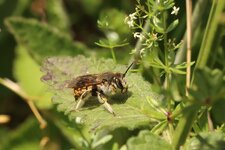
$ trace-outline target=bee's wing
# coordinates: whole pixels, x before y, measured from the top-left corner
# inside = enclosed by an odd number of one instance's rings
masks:
[[[86,86],[98,84],[100,81],[97,80],[97,75],[95,74],[89,74],[91,75],[86,75],[80,76],[74,79],[73,79],[70,81],[69,82],[66,87],[71,88],[81,88]]]

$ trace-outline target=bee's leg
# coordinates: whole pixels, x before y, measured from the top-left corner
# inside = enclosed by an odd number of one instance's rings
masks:
[[[102,105],[103,103],[103,105],[105,108],[106,109],[115,116],[116,115],[109,103],[108,104],[106,96],[99,92],[97,92],[98,100]]]
[[[83,93],[79,98],[77,103],[75,107],[75,111],[78,111],[85,103],[91,95],[90,91],[87,91]]]

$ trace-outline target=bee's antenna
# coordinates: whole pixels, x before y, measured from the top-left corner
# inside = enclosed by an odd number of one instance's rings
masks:
[[[124,78],[125,76],[130,68],[131,68],[134,63],[135,62],[132,62],[123,75]]]

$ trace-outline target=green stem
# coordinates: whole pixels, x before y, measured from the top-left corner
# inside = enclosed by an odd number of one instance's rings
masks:
[[[215,36],[215,30],[216,30],[219,23],[219,18],[221,15],[225,4],[225,0],[214,0],[213,3],[212,10],[211,8],[210,14],[207,25],[203,40],[200,51],[195,68],[201,68],[205,66],[207,62],[210,52],[213,41],[213,39]],[[183,145],[184,144],[193,125],[193,123],[199,110],[201,106],[198,104],[192,104],[188,106],[183,110],[183,115],[179,121],[179,122],[175,130],[176,130],[172,142],[173,147],[174,145],[174,149],[179,149],[181,145]],[[193,75],[192,82],[194,78],[194,76]]]
[[[110,48],[112,57],[115,63],[117,63],[117,61],[113,47]]]
[[[222,15],[224,7],[225,7],[225,1],[223,0],[214,0],[212,6],[206,28],[203,39],[200,50],[197,61],[195,66],[193,75],[192,79],[192,83],[193,83],[195,76],[195,71],[197,68],[201,68],[205,67],[210,54],[210,51],[215,49],[213,48],[212,47],[214,37],[215,39],[216,34],[215,34],[217,29],[218,29],[219,24],[221,15]]]
[[[209,6],[206,4],[209,4],[209,0],[198,0],[195,6],[192,17],[192,29],[193,37],[195,37],[198,32],[196,32],[197,29],[202,21],[204,13],[208,10],[206,8]],[[175,59],[175,64],[178,64],[184,61],[186,56],[187,40],[186,32],[183,37],[183,43],[182,45],[177,52]]]
[[[198,104],[192,104],[188,106],[183,110],[183,115],[179,121],[179,122],[175,130],[174,135],[172,141],[172,145],[173,145],[175,150],[179,150],[181,145],[183,145],[185,143],[186,139],[188,136],[189,132],[191,129],[195,119],[198,111],[199,111],[200,107],[200,105]]]
[[[195,68],[201,68],[205,66],[207,62],[208,58],[210,54],[210,50],[212,50],[213,39],[214,39],[216,31],[218,27],[220,20],[221,14],[222,16],[223,9],[225,5],[225,1],[223,0],[214,0],[213,3],[212,8],[211,8],[209,17],[206,28],[205,32],[201,46],[198,58],[196,64]]]
[[[164,55],[166,70],[165,69],[166,74],[164,75],[166,75],[165,80],[165,88],[166,90],[169,86],[169,74],[168,70],[169,66],[168,61],[168,55],[167,40],[167,35],[166,31],[167,27],[167,12],[165,11],[164,10],[162,18],[163,20],[164,35],[163,33],[164,41],[164,53],[165,51]]]

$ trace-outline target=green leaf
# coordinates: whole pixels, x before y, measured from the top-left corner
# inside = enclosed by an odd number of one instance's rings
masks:
[[[62,0],[50,0],[46,1],[46,16],[48,20],[48,23],[52,26],[54,26],[61,30],[67,31],[68,33],[69,29],[69,25],[70,25],[68,16],[67,15],[65,10],[64,9]]]
[[[42,70],[45,74],[42,78],[44,82],[51,86],[55,95],[53,98],[53,102],[58,105],[58,110],[64,112],[68,115],[70,119],[78,123],[85,124],[91,130],[95,130],[104,128],[113,129],[119,127],[126,127],[132,129],[142,125],[149,125],[152,116],[155,112],[154,108],[149,105],[147,101],[147,97],[152,97],[157,99],[157,96],[152,92],[151,87],[149,83],[145,82],[141,76],[137,74],[128,74],[126,78],[129,88],[127,94],[120,94],[110,97],[109,102],[117,115],[115,117],[107,111],[101,106],[98,106],[99,104],[96,98],[91,98],[83,108],[78,112],[71,112],[71,109],[75,107],[75,102],[72,89],[65,88],[65,84],[70,80],[80,75],[97,73],[101,73],[107,71],[120,72],[124,72],[126,69],[126,67],[121,65],[116,65],[111,59],[103,60],[105,59],[87,58],[80,56],[74,58],[68,57],[56,57],[47,59],[43,65]]]
[[[217,1],[213,1],[212,7],[210,11],[209,17],[207,21],[207,25],[204,34],[204,36],[201,43],[201,47],[199,52],[197,61],[195,67],[196,68],[201,68],[205,67],[207,62],[209,60],[210,52],[211,54],[214,49],[212,46],[214,46],[214,39],[217,38],[218,35],[216,33],[218,32],[216,32],[220,24],[221,19],[220,17],[223,13],[223,11],[225,7],[225,1],[223,0],[219,0]],[[195,74],[194,75],[195,77]]]
[[[137,137],[133,137],[128,140],[127,144],[127,148],[130,150],[150,150],[148,149],[155,150],[172,150],[172,149],[171,145],[158,136],[151,133],[149,132],[151,131],[143,130],[145,131],[141,131]]]
[[[45,130],[41,130],[40,127],[40,123],[39,125],[38,121],[34,118],[31,117],[26,119],[23,123],[15,129],[7,132],[8,133],[4,136],[6,137],[0,141],[0,149],[3,150],[32,150],[49,149],[47,150],[60,148],[63,149],[69,149],[72,147],[71,143],[67,141],[64,136],[61,135],[61,129],[57,128],[53,122],[49,120],[48,122],[48,126]],[[40,143],[43,138],[48,138],[50,139],[45,146],[46,147],[41,147]]]
[[[95,42],[95,44],[101,47],[105,48],[109,48],[109,49],[121,47],[128,45],[130,43],[128,43],[124,41],[123,41],[119,43],[120,42],[116,43],[110,42],[109,40],[103,39],[104,40],[99,40],[99,42]]]
[[[157,135],[161,134],[162,132],[168,125],[167,122],[168,124],[167,120],[163,120],[165,121],[160,122],[151,129],[151,133],[153,133]]]
[[[185,71],[178,69],[170,67],[170,69],[173,73],[178,74],[186,74],[186,71]]]
[[[225,122],[225,114],[224,116],[225,112],[225,100],[224,98],[219,100],[213,105],[211,112],[212,112],[212,117],[215,121],[217,123],[221,124]]]
[[[166,30],[166,34],[167,33],[171,31],[178,25],[179,21],[178,19],[177,19],[173,21]]]
[[[128,26],[124,25],[124,19],[126,16],[127,15],[123,12],[116,9],[106,9],[101,12],[100,15],[98,22],[98,27],[105,32],[108,31],[113,31],[119,34],[119,36],[122,36],[121,39],[126,38],[127,38],[128,34],[129,34],[130,30]]]
[[[165,33],[164,32],[163,24],[161,20],[155,16],[153,18],[153,22],[154,28],[157,32],[161,33]]]
[[[189,65],[185,62],[184,62],[180,64],[176,64],[175,67],[175,68],[179,69],[183,69],[187,68],[187,66],[191,66],[196,62],[193,61],[189,64],[191,65]]]
[[[179,147],[184,144],[186,142],[186,138],[187,138],[190,131],[196,118],[198,112],[200,108],[200,105],[196,104],[189,104],[188,106],[184,107],[181,114],[182,114],[182,116],[179,121],[174,133],[172,141],[172,144],[173,148],[177,150],[181,148]]]
[[[220,70],[216,69],[212,70],[208,68],[204,68],[200,69],[196,69],[195,72],[195,79],[194,79],[192,88],[190,90],[190,94],[193,98],[194,99],[204,103],[211,104],[212,104],[216,101],[219,100],[224,97],[225,91],[225,80],[223,79],[225,75],[223,74],[225,73]]]
[[[97,141],[94,141],[92,144],[92,148],[95,148],[108,142],[112,139],[112,135],[107,135],[103,137]]]
[[[187,150],[194,150],[192,149],[199,150],[220,150],[225,149],[225,135],[224,133],[216,132],[203,132],[189,140],[185,145],[184,149]]]
[[[70,38],[60,33],[61,32],[57,29],[42,23],[38,22],[37,20],[31,19],[27,19],[15,17],[12,17],[5,20],[6,25],[10,31],[15,37],[18,43],[26,48],[31,53],[34,58],[40,62],[45,58],[50,56],[67,55],[73,56],[84,52],[87,48],[83,45],[82,44],[77,42],[73,42]]]
[[[42,74],[40,70],[40,66],[31,58],[27,51],[27,50],[20,46],[16,48],[16,57],[14,61],[14,66],[13,70],[14,76],[16,79],[18,83],[27,94],[34,99],[39,108],[50,108],[48,107],[52,106],[51,101],[51,95],[53,94],[47,93],[46,94],[47,86],[40,81],[40,78]]]
[[[4,141],[1,141],[0,149],[20,150],[29,149],[38,150],[40,149],[39,142],[41,140],[41,136],[38,122],[36,120],[29,118],[31,119],[29,119],[15,130],[12,132],[8,132],[3,140]],[[27,138],[28,137],[30,138]]]

